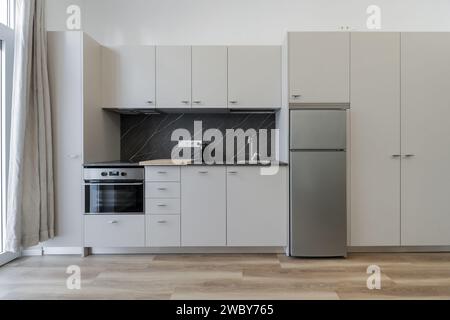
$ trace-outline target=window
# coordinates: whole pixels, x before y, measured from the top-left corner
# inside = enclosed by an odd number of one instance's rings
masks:
[[[0,0],[0,266],[17,256],[9,254],[4,252],[5,239],[6,211],[6,194],[7,188],[9,151],[10,123],[12,92],[13,70],[13,56],[14,48],[13,37],[14,37],[12,28],[8,27],[13,24],[13,0]]]
[[[15,27],[14,26],[15,8],[14,1],[16,0],[0,0],[0,24],[2,24],[11,28]]]

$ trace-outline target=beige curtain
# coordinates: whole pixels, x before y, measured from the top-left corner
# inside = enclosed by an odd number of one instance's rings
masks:
[[[29,247],[54,237],[54,196],[53,175],[51,114],[47,65],[45,10],[45,0],[16,0],[16,13],[14,69],[11,130],[10,169],[9,174],[6,233],[6,251],[17,252],[23,247]]]

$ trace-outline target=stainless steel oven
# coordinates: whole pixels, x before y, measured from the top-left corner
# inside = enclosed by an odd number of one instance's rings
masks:
[[[125,168],[113,167],[109,168],[84,168],[85,192],[85,215],[105,215],[118,214],[129,215],[144,214],[144,169],[140,167],[133,168],[129,167]]]

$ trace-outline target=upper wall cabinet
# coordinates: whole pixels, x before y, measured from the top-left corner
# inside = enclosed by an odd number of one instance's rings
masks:
[[[290,97],[289,99],[290,103],[350,103],[350,34],[345,32],[296,32],[288,34],[289,58]]]
[[[131,108],[155,108],[155,46],[121,46],[119,47],[102,47],[102,83],[102,101],[104,107]]]
[[[156,48],[156,92],[158,108],[191,108],[191,46],[162,46]]]
[[[227,108],[227,47],[223,46],[194,46],[192,49],[192,108]]]
[[[229,72],[228,77],[229,99],[229,108],[281,108],[281,47],[277,46],[234,46],[229,48]]]

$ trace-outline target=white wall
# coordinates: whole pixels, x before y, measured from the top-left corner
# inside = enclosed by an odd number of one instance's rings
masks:
[[[368,5],[375,4],[382,8],[382,30],[389,31],[450,31],[450,0],[268,0],[48,0],[48,30],[65,30],[66,9],[69,4],[79,4],[82,9],[84,30],[104,45],[129,44],[281,44],[287,30],[336,30],[341,26],[348,26],[353,30],[366,30],[367,9]]]

